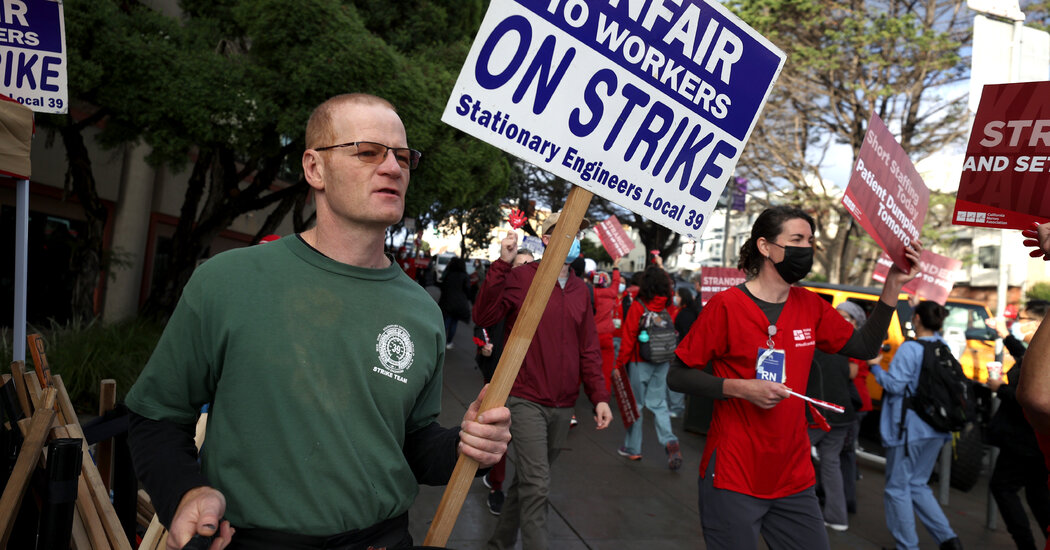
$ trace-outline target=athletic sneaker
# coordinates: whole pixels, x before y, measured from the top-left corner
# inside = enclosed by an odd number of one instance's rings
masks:
[[[627,447],[620,447],[617,451],[618,454],[632,461],[636,461],[641,460],[642,456],[641,454],[632,453],[625,448]]]
[[[679,442],[673,440],[666,445],[665,451],[668,456],[668,466],[671,471],[676,471],[681,467],[683,460],[680,450]]]
[[[575,414],[571,417],[570,422],[570,428],[574,428],[578,425],[578,421]]]
[[[446,344],[446,350],[450,350],[454,349],[454,343],[450,342]]]
[[[839,532],[843,532],[849,529],[847,524],[835,524],[824,522],[825,526],[835,531]]]
[[[498,490],[491,490],[487,499],[488,509],[492,515],[499,516],[501,512],[505,497],[503,492]]]
[[[489,475],[491,471],[485,474],[482,478],[482,479],[484,486],[490,489],[493,489],[489,479]]]

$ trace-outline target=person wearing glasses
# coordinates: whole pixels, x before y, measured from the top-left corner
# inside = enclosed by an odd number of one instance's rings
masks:
[[[449,429],[438,426],[445,345],[442,315],[432,296],[408,278],[383,248],[386,229],[401,219],[410,176],[422,155],[407,146],[406,130],[391,103],[365,93],[332,97],[315,110],[307,124],[302,169],[316,199],[316,227],[265,246],[243,248],[219,254],[198,268],[191,278],[153,354],[126,400],[131,412],[130,442],[135,468],[169,533],[168,549],[182,548],[194,535],[216,536],[210,548],[399,548],[412,545],[407,516],[420,484],[441,485],[447,482],[460,453],[488,467],[500,460],[509,442],[510,410],[496,407],[478,416],[481,395],[467,410],[460,427]],[[204,403],[213,403],[199,463],[192,436],[198,411]]]

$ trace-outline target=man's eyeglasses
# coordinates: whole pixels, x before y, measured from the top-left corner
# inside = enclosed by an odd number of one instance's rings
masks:
[[[385,159],[388,151],[393,151],[395,159],[402,169],[413,169],[417,167],[422,154],[420,151],[408,148],[391,147],[380,143],[365,141],[357,141],[323,147],[314,148],[315,151],[322,151],[339,148],[355,147],[357,152],[353,155],[363,162],[371,164],[381,164]]]

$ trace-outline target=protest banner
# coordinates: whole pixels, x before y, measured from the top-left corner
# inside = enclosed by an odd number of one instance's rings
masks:
[[[67,67],[64,28],[63,3],[55,0],[4,0],[0,5],[0,72],[0,92],[37,112],[62,114],[68,111]]]
[[[945,305],[954,284],[962,269],[962,261],[937,254],[928,250],[923,250],[920,257],[920,274],[901,288],[903,292]],[[892,262],[888,255],[884,253],[879,258],[872,277],[876,281],[884,283]]]
[[[600,241],[613,260],[615,260],[627,254],[635,248],[635,243],[623,228],[616,216],[611,216],[605,220],[595,225],[595,229]]]
[[[587,2],[583,0],[492,0],[442,116],[445,122],[574,184],[546,252],[557,259],[565,255],[594,193],[687,237],[699,238],[731,174],[785,60],[785,55],[715,0]],[[560,267],[555,262],[541,262],[480,409],[503,406],[544,309]],[[478,464],[461,455],[424,542],[432,546],[444,546]]]
[[[905,255],[905,248],[919,238],[929,201],[930,193],[911,161],[880,118],[872,112],[867,131],[842,202],[854,218],[902,270],[909,271],[910,264]]]
[[[675,4],[634,0],[603,2],[532,0],[493,0],[442,115],[445,122],[670,229],[692,238],[699,237],[731,174],[783,62],[784,54],[715,1],[686,0]]]
[[[1050,220],[1050,194],[1047,183],[1050,170],[1050,81],[988,85],[984,87],[965,156],[953,217],[953,224],[1008,229],[1026,229],[1034,222],[1043,223]]]
[[[734,286],[744,283],[746,280],[746,273],[740,269],[728,267],[701,267],[701,305],[706,305],[711,298],[716,294]]]

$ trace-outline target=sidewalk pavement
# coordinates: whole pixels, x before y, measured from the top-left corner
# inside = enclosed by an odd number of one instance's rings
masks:
[[[623,441],[624,431],[616,406],[611,407],[616,417],[608,429],[596,431],[590,404],[582,392],[576,408],[579,425],[571,430],[565,447],[552,467],[548,524],[550,547],[555,550],[672,549],[705,549],[698,512],[697,489],[699,463],[705,437],[682,430],[681,419],[672,421],[685,460],[679,472],[671,472],[654,432],[651,415],[646,411],[643,459],[633,463],[615,453]],[[860,463],[863,478],[857,482],[858,513],[850,516],[850,529],[844,532],[828,531],[832,550],[893,548],[894,541],[885,525],[882,498],[885,479],[881,466]],[[977,486],[967,493],[951,489],[949,506],[943,508],[966,550],[1015,548],[998,514],[996,530],[986,529],[988,472],[984,472]],[[439,420],[444,427],[458,425],[467,407],[481,389],[482,377],[475,365],[470,326],[461,325],[456,333],[455,348],[447,352],[444,373],[443,411]],[[446,547],[461,550],[482,549],[496,524],[496,518],[489,513],[486,503],[488,489],[476,478],[459,515]],[[422,544],[445,487],[423,487],[410,513],[410,529],[417,544]],[[937,544],[917,519],[921,549],[937,549]],[[506,488],[513,476],[513,466],[508,465]]]

